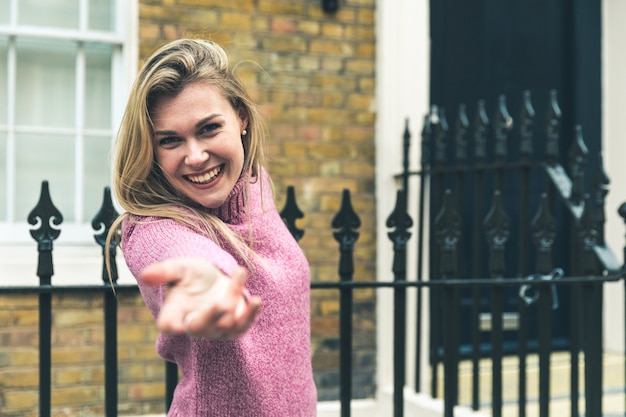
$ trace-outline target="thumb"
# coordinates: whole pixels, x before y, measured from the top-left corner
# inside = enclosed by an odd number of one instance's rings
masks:
[[[174,284],[180,281],[184,275],[184,264],[174,259],[172,259],[150,265],[143,269],[139,275],[139,279],[148,285],[155,286],[166,284]]]

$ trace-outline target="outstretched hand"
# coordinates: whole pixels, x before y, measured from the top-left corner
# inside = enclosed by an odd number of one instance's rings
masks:
[[[168,260],[148,266],[140,273],[140,280],[149,285],[168,284],[170,287],[167,292],[166,298],[157,319],[157,325],[160,331],[166,333],[187,333],[194,336],[220,340],[231,339],[247,331],[254,321],[259,310],[261,302],[259,297],[245,295],[244,288],[248,276],[244,268],[238,268],[231,277],[225,275],[211,263],[203,259],[191,258],[180,258]]]

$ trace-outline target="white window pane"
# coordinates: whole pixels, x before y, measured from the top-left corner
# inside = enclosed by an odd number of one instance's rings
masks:
[[[0,0],[0,24],[5,24],[9,23],[10,13],[10,1],[6,0]]]
[[[83,192],[84,198],[84,211],[86,220],[91,220],[101,207],[102,203],[104,187],[110,185],[110,167],[109,158],[112,138],[103,136],[86,136],[84,142],[84,188]]]
[[[16,217],[22,216],[24,220],[38,202],[42,180],[48,180],[53,203],[62,214],[65,222],[70,222],[75,220],[74,205],[75,194],[74,189],[74,138],[64,136],[48,134],[18,134],[16,138],[16,168],[17,172],[16,181],[16,196],[15,209]]]
[[[17,69],[16,125],[55,127],[74,127],[75,101],[75,70],[76,44],[69,42],[20,38],[17,42]]]
[[[6,173],[7,161],[7,140],[5,132],[0,132],[0,221],[7,221],[7,177]]]
[[[0,36],[0,125],[4,125],[7,124],[7,110],[8,106],[7,99],[7,90],[8,86],[7,73],[7,52],[8,38]]]
[[[111,129],[111,79],[112,57],[112,46],[99,44],[101,45],[88,45],[86,48],[86,61],[85,112],[85,127],[88,129]]]
[[[79,0],[20,0],[18,3],[18,24],[25,25],[79,29]],[[1,0],[4,2],[9,0]]]
[[[89,5],[89,28],[96,30],[113,31],[115,28],[113,16],[115,12],[114,8],[115,0],[90,0]]]

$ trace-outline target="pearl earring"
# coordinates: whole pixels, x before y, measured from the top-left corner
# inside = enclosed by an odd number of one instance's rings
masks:
[[[248,133],[246,129],[243,129],[242,133],[240,134],[243,136],[247,135],[247,133]]]

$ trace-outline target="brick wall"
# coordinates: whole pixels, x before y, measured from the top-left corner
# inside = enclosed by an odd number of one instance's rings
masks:
[[[52,368],[51,372],[53,417],[100,417],[104,415],[104,341],[102,296],[98,294],[71,293],[64,295],[54,295],[52,303]],[[9,294],[0,296],[0,415],[4,417],[37,417],[39,408],[39,378],[38,295]],[[119,326],[118,335],[119,409],[120,415],[145,414],[164,411],[164,362],[156,355],[154,347],[156,331],[152,317],[145,307],[137,292],[132,294],[118,293],[119,306],[118,317]]]
[[[336,15],[324,15],[318,0],[140,0],[140,60],[164,42],[183,36],[210,38],[224,45],[234,63],[241,62],[238,70],[261,108],[270,132],[269,144],[270,172],[276,186],[277,206],[283,208],[286,185],[295,185],[298,204],[306,217],[297,223],[305,232],[301,245],[311,265],[313,281],[337,281],[338,247],[332,236],[331,220],[339,207],[342,189],[347,188],[352,192],[352,204],[363,222],[355,251],[356,280],[375,280],[375,261],[374,136],[375,0],[343,0]],[[102,300],[98,295],[55,296],[53,324],[53,417],[103,416]],[[8,417],[35,417],[38,413],[38,358],[37,297],[33,295],[0,295],[0,415]],[[120,415],[163,412],[164,365],[154,352],[155,330],[153,321],[138,295],[119,294]],[[312,336],[313,360],[320,400],[338,399],[338,293],[334,290],[315,290],[312,295]],[[370,290],[356,290],[354,325],[354,398],[369,397],[374,391],[375,352],[374,293]]]

